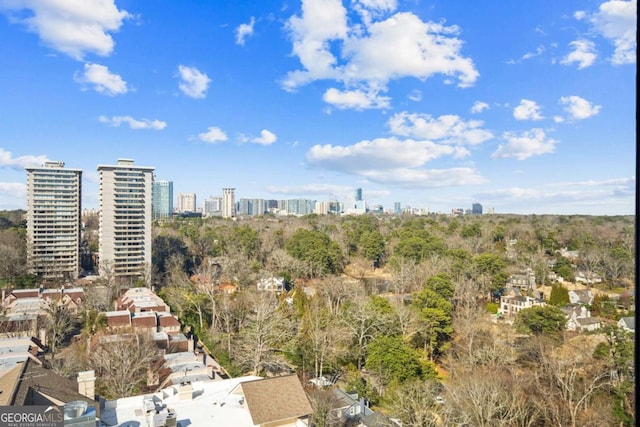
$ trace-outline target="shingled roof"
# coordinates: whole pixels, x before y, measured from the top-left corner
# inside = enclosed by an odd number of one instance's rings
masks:
[[[299,380],[295,375],[284,376],[244,382],[239,385],[242,390],[247,407],[251,415],[254,425],[258,425],[307,416],[314,412]]]

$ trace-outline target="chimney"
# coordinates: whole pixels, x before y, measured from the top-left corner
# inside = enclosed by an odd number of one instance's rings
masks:
[[[78,373],[77,381],[78,383],[78,392],[82,395],[91,399],[95,399],[95,382],[96,378],[94,369],[89,371],[83,371]]]

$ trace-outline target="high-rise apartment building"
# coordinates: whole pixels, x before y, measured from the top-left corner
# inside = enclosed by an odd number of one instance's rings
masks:
[[[178,193],[178,202],[177,211],[182,213],[189,212],[196,212],[196,193]]]
[[[355,200],[356,202],[364,200],[363,199],[363,195],[362,188],[357,188],[355,191]]]
[[[402,212],[401,202],[394,202],[394,214],[401,214]]]
[[[73,281],[79,277],[79,256],[81,233],[81,183],[82,171],[78,169],[64,169],[64,162],[47,162],[41,167],[26,167],[27,174],[27,262],[32,273],[43,279]]]
[[[472,206],[472,211],[471,213],[475,215],[477,214],[480,215],[483,213],[483,209],[481,204],[479,203],[473,203]]]
[[[152,187],[152,218],[157,219],[171,217],[173,213],[173,182],[165,180],[156,180],[154,179]]]
[[[235,188],[223,188],[223,193],[221,210],[222,212],[222,217],[226,218],[230,218],[235,216]]]
[[[264,199],[240,199],[238,206],[237,214],[241,216],[254,216],[263,215],[265,212],[265,203]]]
[[[135,166],[132,159],[118,159],[117,165],[99,165],[100,207],[99,232],[99,268],[102,275],[149,279],[151,271],[152,249],[152,197],[153,167]]]

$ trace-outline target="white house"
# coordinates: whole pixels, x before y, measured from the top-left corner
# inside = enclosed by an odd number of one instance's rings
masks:
[[[280,277],[275,277],[271,277],[265,278],[257,282],[257,290],[260,291],[283,292],[285,289],[284,282],[284,278]]]
[[[500,305],[498,309],[498,313],[503,316],[508,317],[514,316],[522,310],[526,308],[530,308],[534,306],[542,306],[546,305],[542,299],[529,296],[525,296],[521,295],[518,289],[514,288],[507,291],[507,293],[500,298]]]
[[[633,316],[629,317],[624,317],[619,320],[617,324],[618,326],[626,331],[633,332],[635,333],[635,318],[636,317]]]

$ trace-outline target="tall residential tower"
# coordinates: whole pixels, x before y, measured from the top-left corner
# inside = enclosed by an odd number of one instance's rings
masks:
[[[64,162],[47,162],[41,167],[27,167],[27,261],[31,272],[43,279],[63,280],[71,282],[78,278],[79,270],[79,254],[81,234],[81,183],[82,171],[78,169],[64,169]]]
[[[152,253],[152,197],[153,167],[135,166],[133,160],[119,158],[116,165],[98,165],[100,188],[99,254],[100,275],[112,275],[118,277],[127,277],[149,279],[151,271]]]
[[[234,217],[236,212],[235,211],[235,188],[223,188],[223,193],[221,210],[223,218],[227,218]]]

